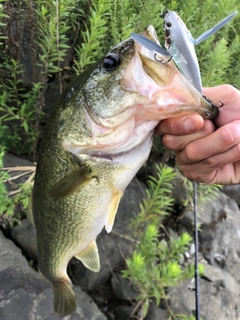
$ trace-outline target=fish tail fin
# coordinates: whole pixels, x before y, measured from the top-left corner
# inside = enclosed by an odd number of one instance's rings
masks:
[[[73,291],[71,283],[65,280],[61,280],[63,281],[56,281],[52,283],[53,287],[54,297],[54,311],[60,315],[61,316],[66,316],[76,312],[76,306],[77,308],[76,301],[74,291]]]

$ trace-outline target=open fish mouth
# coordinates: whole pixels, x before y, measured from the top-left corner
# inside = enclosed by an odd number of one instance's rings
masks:
[[[88,131],[88,137],[81,141],[67,137],[61,140],[63,149],[72,153],[77,156],[84,155],[107,158],[111,155],[115,155],[130,151],[143,142],[151,131],[153,131],[160,121],[166,118],[176,117],[197,112],[205,118],[210,118],[213,113],[214,109],[210,102],[203,97],[194,87],[178,70],[172,61],[167,57],[148,49],[135,41],[129,39],[125,41],[131,44],[134,49],[128,64],[123,69],[117,78],[116,85],[120,93],[119,98],[119,103],[122,103],[122,111],[116,113],[113,107],[113,116],[103,117],[84,108],[85,125]],[[150,25],[143,33],[144,36],[159,45],[159,42],[154,28]],[[114,101],[118,98],[115,92]],[[105,105],[112,103],[106,100]]]

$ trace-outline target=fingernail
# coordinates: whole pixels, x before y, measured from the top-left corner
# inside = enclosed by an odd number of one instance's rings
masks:
[[[186,132],[190,132],[194,131],[195,127],[193,121],[191,119],[187,118],[185,120],[184,118],[183,125],[182,123],[184,129],[185,129]]]

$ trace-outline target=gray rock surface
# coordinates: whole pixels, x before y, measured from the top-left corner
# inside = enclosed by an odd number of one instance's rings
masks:
[[[133,300],[137,300],[138,295],[139,297],[140,292],[137,291],[129,280],[125,278],[122,278],[120,274],[116,273],[112,276],[111,280],[111,284],[113,292],[114,295],[119,299],[129,301]]]
[[[240,212],[236,202],[224,194],[221,194],[219,198],[208,204],[208,207],[205,207],[204,214],[206,217],[207,213],[212,217],[211,221],[202,224],[202,232],[200,233],[201,239],[201,249],[204,257],[210,264],[218,266],[227,271],[240,283],[240,233]]]
[[[239,295],[237,295],[228,291],[220,285],[201,279],[200,282],[200,311],[202,320],[215,320],[219,319],[230,320],[240,320],[239,307]],[[184,314],[189,316],[195,314],[195,296],[194,292],[188,291],[189,281],[183,283],[177,288],[171,289],[169,293],[170,297],[170,306],[173,312],[179,314]]]
[[[32,259],[37,260],[37,250],[36,235],[36,231],[34,226],[27,219],[23,219],[18,225],[14,227],[11,233],[11,235],[16,244],[23,250],[25,256]]]
[[[132,306],[120,305],[122,306],[118,306],[115,308],[115,312],[116,320],[123,320],[134,319],[131,316],[132,313],[134,309],[134,307]]]
[[[149,305],[149,309],[146,317],[145,320],[168,320],[169,318],[169,313],[165,310],[161,309],[161,308],[156,306],[154,303],[150,303]]]
[[[0,231],[0,315],[0,319],[9,320],[56,320],[62,318],[53,312],[53,294],[50,285],[36,272],[29,267],[27,261],[22,254],[20,249],[15,246],[12,241],[5,238]],[[63,318],[67,320],[106,320],[106,318],[99,310],[91,298],[78,287],[74,288],[78,306],[76,314]]]
[[[230,197],[235,200],[239,207],[240,205],[240,184],[236,184],[238,185],[224,186],[224,188],[222,190],[223,194],[224,193]]]

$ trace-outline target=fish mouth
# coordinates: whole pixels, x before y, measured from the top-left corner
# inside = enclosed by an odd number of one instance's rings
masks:
[[[126,121],[122,123],[107,134],[100,136],[95,136],[91,143],[91,144],[80,145],[77,143],[72,143],[67,139],[62,142],[62,148],[67,151],[68,151],[77,156],[87,155],[88,156],[110,160],[116,159],[116,157],[127,153],[131,151],[135,148],[143,143],[148,137],[149,133],[153,132],[159,121],[143,121],[137,120],[135,116],[132,116]]]
[[[189,114],[196,113],[200,114],[204,118],[210,118],[215,114],[215,110],[211,103],[201,95],[187,79],[181,74],[172,61],[168,61],[168,57],[157,54],[134,41],[135,51],[132,58],[122,72],[119,82],[121,87],[124,91],[124,95],[129,95],[129,99],[124,107],[122,112],[112,117],[97,119],[97,124],[95,118],[85,110],[87,126],[89,128],[90,136],[81,142],[64,139],[62,143],[63,149],[70,152],[79,157],[87,156],[105,159],[116,159],[117,155],[125,154],[144,142],[160,121],[166,118],[178,117]],[[159,44],[155,29],[150,25],[143,33],[147,38]]]
[[[218,114],[217,109],[211,102],[210,100],[205,98],[179,71],[172,60],[165,56],[148,49],[142,45],[135,41],[136,53],[126,71],[121,84],[125,90],[136,91],[148,98],[149,103],[142,104],[138,111],[138,116],[147,120],[151,119],[160,120],[167,118],[175,117],[194,113],[198,113],[204,118],[214,118]],[[142,35],[159,45],[160,45],[156,32],[152,25],[145,29]],[[133,69],[137,71],[134,74],[131,70]]]

